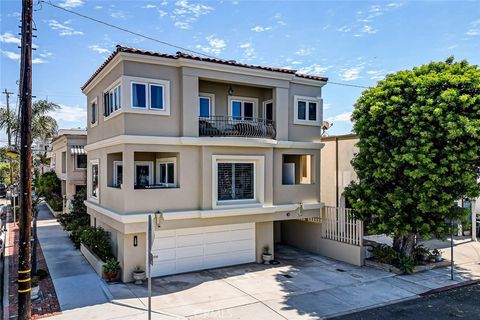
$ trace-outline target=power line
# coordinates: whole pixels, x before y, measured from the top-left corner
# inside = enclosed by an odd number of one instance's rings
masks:
[[[53,7],[70,13],[92,21],[105,25],[112,28],[132,34],[136,36],[144,38],[158,43],[172,47],[178,49],[186,51],[199,55],[214,59],[218,59],[218,58],[193,50],[180,46],[164,41],[133,31],[127,29],[107,22],[99,20],[95,18],[79,13],[75,11],[64,8],[44,0],[39,0],[39,3],[44,3]]]
[[[343,86],[359,88],[368,89],[372,88],[372,87],[360,85],[352,84],[342,83],[329,81],[326,83],[331,84]]]

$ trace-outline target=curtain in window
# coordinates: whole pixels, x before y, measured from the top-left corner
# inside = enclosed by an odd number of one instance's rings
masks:
[[[219,201],[232,200],[241,200],[254,199],[254,167],[253,163],[218,163],[218,181],[217,179],[218,187],[217,195]]]

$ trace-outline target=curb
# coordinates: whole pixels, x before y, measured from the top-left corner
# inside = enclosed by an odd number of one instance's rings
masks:
[[[4,260],[3,263],[3,299],[2,303],[3,307],[3,319],[8,320],[10,316],[9,311],[10,311],[9,306],[9,277],[10,257],[7,251],[11,247],[9,246],[10,234],[10,225],[8,221],[9,217],[9,213],[7,213],[6,226],[3,253]]]
[[[427,297],[431,295],[456,289],[473,285],[480,284],[480,280],[470,280],[466,281],[451,285],[435,289],[430,290],[423,293],[419,294],[420,297]]]

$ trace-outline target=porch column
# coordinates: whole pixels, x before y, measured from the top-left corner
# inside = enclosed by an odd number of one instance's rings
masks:
[[[277,140],[281,140],[285,141],[289,140],[288,138],[289,114],[289,99],[288,88],[276,87],[273,91],[273,97],[275,109],[276,137]]]
[[[182,132],[182,136],[195,137],[199,136],[198,129],[198,102],[199,84],[199,80],[198,76],[194,76],[182,74],[182,99],[181,110]]]
[[[133,147],[124,144],[123,150],[122,161],[123,168],[122,185],[122,189],[125,194],[132,194],[134,187],[134,156]]]

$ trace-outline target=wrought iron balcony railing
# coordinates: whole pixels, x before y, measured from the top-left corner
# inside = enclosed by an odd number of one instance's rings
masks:
[[[267,138],[274,139],[276,135],[275,125],[274,121],[256,118],[237,117],[225,116],[212,116],[208,117],[199,117],[199,136],[209,136],[211,137],[216,136],[225,137],[230,136],[239,137],[262,138]]]

